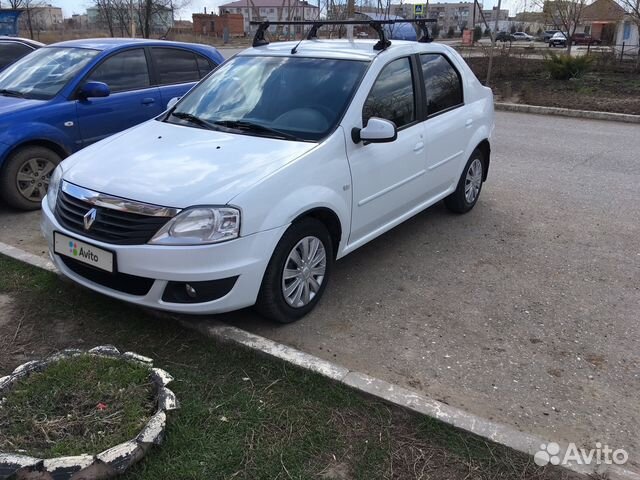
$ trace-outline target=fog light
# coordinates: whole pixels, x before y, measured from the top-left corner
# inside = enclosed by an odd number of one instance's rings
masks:
[[[191,298],[196,298],[197,296],[197,291],[189,284],[185,284],[185,288],[187,295]]]

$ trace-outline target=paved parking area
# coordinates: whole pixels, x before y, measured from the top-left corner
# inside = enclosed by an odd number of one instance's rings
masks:
[[[436,399],[552,440],[572,442],[594,448],[597,441],[629,451],[633,468],[640,470],[640,355],[640,317],[640,164],[637,145],[640,129],[634,125],[498,112],[491,172],[477,206],[469,215],[455,216],[438,204],[340,261],[326,295],[316,311],[295,325],[275,326],[246,311],[221,318],[240,327],[338,363],[420,391]],[[17,245],[39,255],[45,251],[37,226],[38,214],[18,214],[0,210],[0,241]]]

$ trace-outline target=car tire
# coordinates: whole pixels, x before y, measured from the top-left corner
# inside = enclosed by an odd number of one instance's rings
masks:
[[[36,210],[40,208],[42,199],[46,193],[49,179],[54,169],[62,160],[58,154],[47,148],[38,146],[30,146],[19,149],[10,155],[3,166],[0,176],[0,195],[7,204],[15,208],[23,210]]]
[[[451,211],[457,213],[465,213],[471,210],[477,202],[481,192],[486,166],[484,155],[479,149],[474,150],[464,168],[455,191],[445,198],[445,205]],[[472,191],[473,195],[469,195]]]
[[[291,323],[303,317],[315,307],[324,292],[331,274],[334,260],[332,239],[323,223],[313,218],[304,218],[287,229],[278,243],[266,269],[256,303],[254,308],[263,316],[280,323]],[[305,241],[307,246],[305,251]]]

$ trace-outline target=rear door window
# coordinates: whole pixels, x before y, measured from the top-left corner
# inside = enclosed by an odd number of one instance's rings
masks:
[[[16,42],[0,42],[0,69],[12,63],[16,60],[33,51],[33,49],[23,44]]]
[[[199,81],[201,77],[200,68],[203,70],[203,76],[210,70],[197,60],[196,55],[192,52],[185,50],[175,48],[153,47],[151,50],[151,54],[158,77],[158,85],[165,85],[195,82]]]
[[[425,85],[427,108],[427,115],[433,115],[451,109],[463,104],[463,95],[461,78],[458,72],[444,56],[440,54],[424,54],[420,55],[423,77]]]

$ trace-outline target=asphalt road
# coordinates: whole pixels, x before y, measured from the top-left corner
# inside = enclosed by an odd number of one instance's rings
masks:
[[[476,208],[465,216],[452,215],[438,204],[341,260],[321,303],[312,314],[292,326],[276,326],[247,311],[221,317],[240,327],[365,373],[420,391],[446,403],[555,441],[572,442],[594,449],[596,441],[629,451],[633,468],[640,470],[640,355],[640,330],[638,310],[640,303],[640,165],[638,154],[639,127],[635,125],[499,112],[491,170]],[[0,241],[17,245],[39,255],[45,251],[37,228],[38,214],[20,214],[0,211]]]

